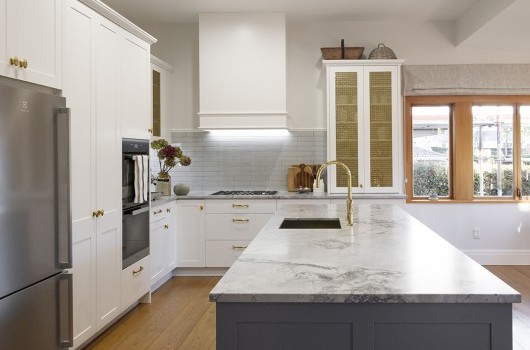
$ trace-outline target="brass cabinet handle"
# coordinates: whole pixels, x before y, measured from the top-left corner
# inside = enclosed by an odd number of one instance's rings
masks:
[[[248,246],[243,246],[233,245],[232,247],[234,250],[239,249],[246,249],[247,247]]]
[[[102,208],[100,211],[99,209],[99,212],[100,216],[104,216],[105,212]]]
[[[249,208],[249,204],[232,204],[232,207],[235,208]]]
[[[169,225],[167,224],[165,224],[164,227],[165,229],[169,229]]]
[[[28,67],[28,63],[26,59],[22,59],[20,62],[20,67],[26,69]]]
[[[361,185],[360,183],[359,186],[362,190],[363,186],[362,183]]]
[[[233,223],[249,223],[249,219],[247,218],[234,218],[232,219]]]
[[[136,270],[133,270],[132,273],[134,275],[139,273],[143,271],[144,270],[143,266],[140,266],[138,270],[134,271]]]
[[[93,211],[92,214],[93,217],[99,217],[99,210],[97,211]]]
[[[200,205],[200,210],[203,210],[204,208],[204,206],[202,205]]]
[[[155,215],[162,213],[162,212],[161,208],[160,210],[156,211],[153,212],[154,216]]]
[[[148,130],[149,133],[152,133],[153,131],[150,127]]]
[[[171,208],[167,208],[166,210],[169,214],[171,212]]]
[[[14,56],[16,57],[11,57],[10,60],[10,65],[14,66],[18,66],[19,65],[19,61],[18,57]]]

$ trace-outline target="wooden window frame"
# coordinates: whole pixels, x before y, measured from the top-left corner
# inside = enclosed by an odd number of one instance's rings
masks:
[[[520,106],[525,105],[530,105],[530,95],[484,95],[478,96],[456,95],[448,95],[446,96],[408,96],[404,98],[403,109],[405,168],[405,189],[407,196],[407,203],[415,202],[436,203],[453,203],[457,202],[472,203],[499,203],[529,201],[517,196],[517,189],[522,189],[522,181],[519,175],[521,173],[520,154],[521,141],[520,136]],[[513,179],[514,193],[512,197],[503,198],[495,197],[475,197],[474,192],[473,169],[473,126],[472,105],[493,105],[495,104],[514,105],[513,134]],[[413,106],[450,106],[451,110],[449,123],[451,144],[449,158],[450,167],[449,172],[449,197],[443,197],[437,200],[430,200],[424,197],[413,197],[413,163],[412,110]]]

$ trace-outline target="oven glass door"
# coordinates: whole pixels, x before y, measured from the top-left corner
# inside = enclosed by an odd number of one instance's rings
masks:
[[[149,213],[149,205],[144,205],[133,208],[124,210],[123,215],[123,239],[122,250],[123,263],[122,268],[124,269],[150,254],[149,253],[149,224],[150,220]]]

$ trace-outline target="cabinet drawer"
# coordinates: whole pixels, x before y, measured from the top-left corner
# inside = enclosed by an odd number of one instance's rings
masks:
[[[121,290],[122,310],[130,306],[142,296],[150,290],[150,265],[149,267],[150,260],[149,255],[134,264],[123,270],[122,269],[121,282]]]
[[[206,214],[213,213],[270,213],[272,214],[276,212],[276,199],[233,199],[229,200],[206,200]]]
[[[158,221],[159,220],[169,217],[170,213],[171,213],[172,207],[171,203],[168,203],[160,205],[151,207],[150,218],[150,222],[153,223]]]
[[[230,267],[237,259],[245,249],[251,241],[241,240],[234,240],[232,241],[207,241],[205,246],[206,250],[206,267]]]
[[[263,227],[273,214],[206,214],[206,240],[252,240]]]

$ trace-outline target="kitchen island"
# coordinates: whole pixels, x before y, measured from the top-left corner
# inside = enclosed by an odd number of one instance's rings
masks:
[[[387,205],[354,205],[354,226],[346,226],[345,205],[308,205],[285,205],[280,208],[211,292],[210,299],[216,302],[217,318],[217,349],[305,349],[359,349],[456,350],[487,349],[504,350],[512,348],[512,303],[521,302],[520,294],[493,275],[397,206]],[[342,229],[278,229],[284,218],[340,218]]]

